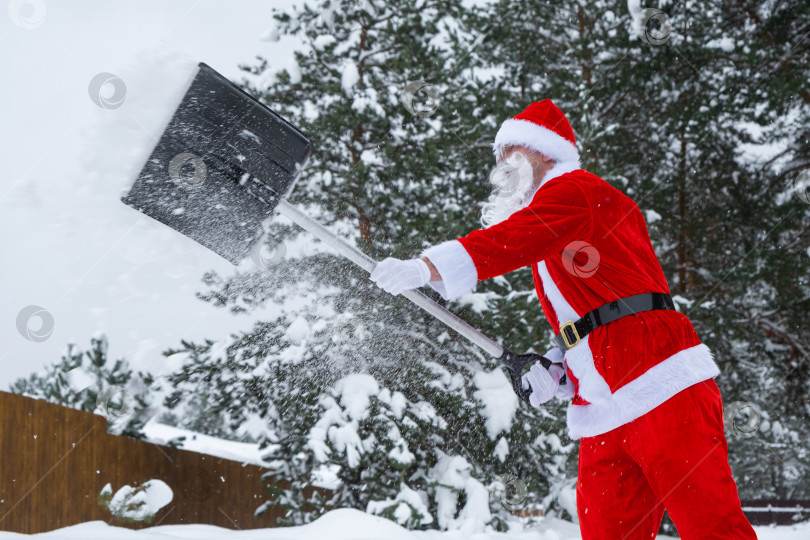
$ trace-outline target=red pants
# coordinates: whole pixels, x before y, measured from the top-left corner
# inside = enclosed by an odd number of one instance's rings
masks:
[[[712,378],[687,388],[640,418],[602,435],[582,438],[579,455],[579,474],[576,494],[582,540],[631,540],[656,538],[665,508],[683,540],[704,539],[756,539],[756,534],[744,515],[728,462],[728,450],[724,433],[722,404],[719,389]]]

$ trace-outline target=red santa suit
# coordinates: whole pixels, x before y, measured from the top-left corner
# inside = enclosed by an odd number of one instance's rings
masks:
[[[743,514],[728,464],[719,391],[712,379],[720,373],[707,346],[701,342],[687,316],[671,309],[635,313],[594,329],[564,355],[566,371],[575,391],[567,412],[569,436],[581,440],[577,497],[583,538],[650,538],[657,531],[665,505],[683,538],[756,538]],[[507,145],[523,145],[555,159],[555,166],[546,174],[528,205],[500,223],[423,251],[443,278],[436,286],[448,300],[472,290],[477,282],[530,266],[542,308],[556,335],[562,325],[612,301],[642,293],[658,292],[669,294],[669,288],[650,241],[644,217],[633,200],[597,176],[580,168],[573,131],[561,111],[546,99],[504,123],[496,136],[495,151]],[[690,424],[666,433],[655,425],[673,425],[688,417]],[[719,520],[706,515],[707,499],[712,501],[712,510]]]

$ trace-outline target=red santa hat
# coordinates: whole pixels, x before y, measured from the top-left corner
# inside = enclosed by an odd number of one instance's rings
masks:
[[[553,159],[558,163],[574,162],[579,165],[579,153],[576,147],[576,140],[571,126],[562,111],[549,99],[544,100],[530,104],[525,110],[514,117],[504,121],[496,135],[493,147],[496,158],[505,146],[514,145],[525,146],[541,153]]]

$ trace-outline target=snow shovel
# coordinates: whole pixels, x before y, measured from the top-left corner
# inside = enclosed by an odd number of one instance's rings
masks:
[[[124,203],[191,238],[236,265],[261,243],[263,232],[262,223],[277,211],[333,248],[369,273],[377,263],[361,251],[347,243],[288,203],[286,199],[312,151],[311,143],[305,134],[204,63],[200,63],[195,77],[131,189],[122,199]],[[522,389],[521,378],[526,364],[539,360],[547,369],[552,363],[544,357],[533,353],[519,355],[511,352],[417,290],[407,290],[403,296],[500,361],[507,370],[514,390],[521,399],[528,401],[529,391]]]

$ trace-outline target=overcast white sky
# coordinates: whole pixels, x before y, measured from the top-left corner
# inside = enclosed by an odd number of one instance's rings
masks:
[[[133,144],[110,129],[116,119],[128,118],[154,125],[160,109],[149,112],[149,99],[171,83],[169,59],[179,55],[207,63],[231,79],[240,78],[238,63],[252,63],[259,53],[279,68],[288,64],[294,42],[266,43],[258,39],[270,24],[272,8],[292,4],[290,0],[191,1],[141,0],[136,1],[12,0],[0,14],[0,157],[0,388],[58,359],[69,339],[87,348],[91,335],[100,330],[109,335],[112,356],[135,359],[139,368],[154,368],[161,363],[160,352],[182,339],[222,338],[235,331],[250,328],[257,315],[236,317],[194,298],[194,292],[202,289],[199,279],[206,270],[233,271],[224,261],[138,214],[119,202],[122,188],[132,181]],[[118,110],[104,110],[91,101],[87,88],[92,78],[101,71],[116,74],[128,85],[125,101]],[[25,339],[16,327],[19,313],[29,305],[41,306],[54,317],[53,335],[41,343]]]

